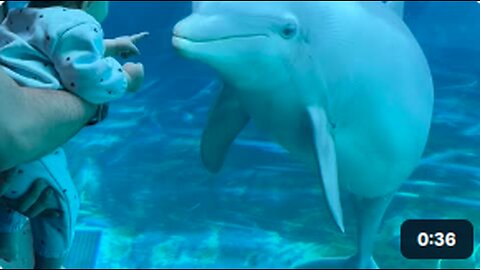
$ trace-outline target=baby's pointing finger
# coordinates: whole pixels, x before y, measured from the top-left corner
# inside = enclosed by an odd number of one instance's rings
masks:
[[[149,32],[140,32],[142,33],[135,34],[131,36],[131,41],[134,43],[143,38],[149,35]]]

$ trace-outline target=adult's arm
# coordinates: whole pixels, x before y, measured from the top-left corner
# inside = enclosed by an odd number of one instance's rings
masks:
[[[96,106],[86,102],[79,98],[65,91],[53,91],[39,90],[21,87],[0,69],[0,172],[22,163],[34,160],[52,151],[69,140],[92,118],[96,110]]]
[[[3,4],[0,5],[0,21],[3,21],[7,15],[8,11],[9,1],[4,1]]]

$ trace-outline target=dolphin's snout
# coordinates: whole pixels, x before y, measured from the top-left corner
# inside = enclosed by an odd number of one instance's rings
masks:
[[[204,18],[196,14],[193,14],[189,16],[180,21],[174,26],[173,31],[173,36],[176,37],[187,39],[193,39],[191,40],[197,39],[197,36],[202,36],[203,32],[207,29],[201,29],[203,25],[207,18]]]
[[[173,31],[172,33],[174,37],[182,37],[181,32],[182,34],[182,26],[185,19],[180,21],[173,27]]]
[[[178,24],[176,24],[173,29],[172,34],[174,36],[178,37],[179,35],[178,25],[177,27]]]
[[[182,51],[186,45],[184,44],[189,40],[188,27],[189,21],[189,17],[186,18],[180,21],[173,27],[172,34],[172,44],[175,49]]]

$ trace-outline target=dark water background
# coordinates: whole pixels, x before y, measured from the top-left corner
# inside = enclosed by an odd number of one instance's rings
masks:
[[[201,165],[199,154],[199,139],[210,105],[218,92],[219,83],[215,74],[205,66],[179,58],[171,47],[171,32],[173,25],[191,12],[191,2],[112,2],[110,15],[103,27],[108,38],[145,31],[152,34],[138,45],[143,54],[135,60],[144,63],[147,75],[144,87],[140,92],[112,104],[110,118],[100,125],[85,129],[66,146],[72,173],[82,194],[83,202],[78,230],[88,228],[101,230],[102,236],[96,267],[109,268],[194,267],[287,267],[299,262],[325,256],[344,256],[354,253],[354,220],[346,220],[347,232],[344,236],[336,229],[323,202],[320,184],[314,175],[253,127],[249,126],[235,143],[220,174],[211,176]],[[421,164],[400,190],[387,211],[376,243],[375,258],[380,267],[398,268],[415,267],[437,267],[438,260],[406,260],[399,251],[399,227],[406,218],[457,218],[468,219],[480,227],[479,209],[480,169],[480,86],[478,82],[480,67],[480,4],[472,2],[410,2],[406,4],[405,20],[423,48],[432,69],[435,85],[435,107],[430,139]],[[475,267],[476,261],[472,260],[441,262],[442,267]],[[346,216],[353,210],[346,208]]]

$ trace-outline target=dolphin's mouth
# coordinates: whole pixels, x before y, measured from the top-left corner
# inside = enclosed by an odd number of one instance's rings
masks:
[[[268,35],[266,34],[261,33],[245,34],[232,35],[219,37],[205,38],[195,38],[183,36],[179,34],[175,33],[173,35],[173,39],[181,40],[186,41],[193,43],[205,43],[222,41],[236,39],[244,39],[262,37],[268,37]]]

